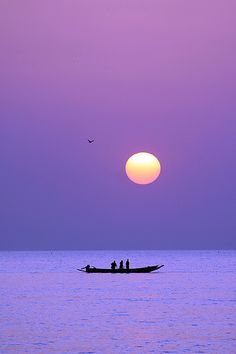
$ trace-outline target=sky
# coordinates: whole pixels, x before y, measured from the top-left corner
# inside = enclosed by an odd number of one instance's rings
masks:
[[[98,0],[39,0],[0,0],[0,250],[157,249],[236,249],[236,200],[235,191],[236,171],[235,158],[236,68],[236,29],[235,22],[236,2],[232,0]],[[146,151],[157,155],[162,167],[160,176],[154,183],[143,186],[132,183],[125,174],[125,162],[133,153]],[[87,138],[95,138],[93,145],[87,142]]]

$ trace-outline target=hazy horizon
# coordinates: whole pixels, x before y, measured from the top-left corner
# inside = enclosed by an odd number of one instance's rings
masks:
[[[111,251],[114,252],[126,252],[151,251],[155,252],[156,251],[165,251],[169,252],[173,251],[173,252],[177,251],[182,252],[195,251],[193,252],[204,251],[219,251],[217,252],[224,251],[232,251],[232,252],[236,251],[236,249],[185,249],[156,249],[144,249],[146,248],[140,249],[94,249],[90,248],[88,249],[1,249],[0,252],[84,252],[90,252],[88,251],[95,252]]]

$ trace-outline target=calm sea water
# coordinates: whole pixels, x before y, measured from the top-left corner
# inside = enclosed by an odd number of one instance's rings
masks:
[[[150,353],[236,353],[236,332],[235,328],[236,312],[236,288],[235,283],[236,251],[93,251],[73,252],[0,252],[0,353],[97,353],[101,354]],[[129,257],[132,266],[142,266],[162,263],[166,266],[158,272],[147,274],[84,274],[75,269],[89,263],[96,266],[109,266],[113,259],[120,260]]]

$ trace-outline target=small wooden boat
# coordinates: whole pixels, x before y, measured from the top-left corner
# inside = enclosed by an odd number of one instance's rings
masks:
[[[101,268],[91,267],[85,267],[77,270],[82,271],[88,273],[126,273],[124,274],[131,273],[148,273],[159,269],[163,267],[165,265],[157,265],[155,266],[149,266],[140,268],[120,269],[118,268],[114,270],[112,269]]]

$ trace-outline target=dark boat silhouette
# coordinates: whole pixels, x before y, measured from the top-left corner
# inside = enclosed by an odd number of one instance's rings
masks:
[[[126,273],[124,274],[131,273],[148,273],[159,269],[163,267],[165,265],[157,265],[153,266],[149,266],[140,268],[132,268],[128,269],[124,268],[125,269],[119,269],[119,268],[112,270],[114,269],[100,268],[93,267],[87,268],[87,267],[79,269],[77,270],[82,271],[88,273]]]

